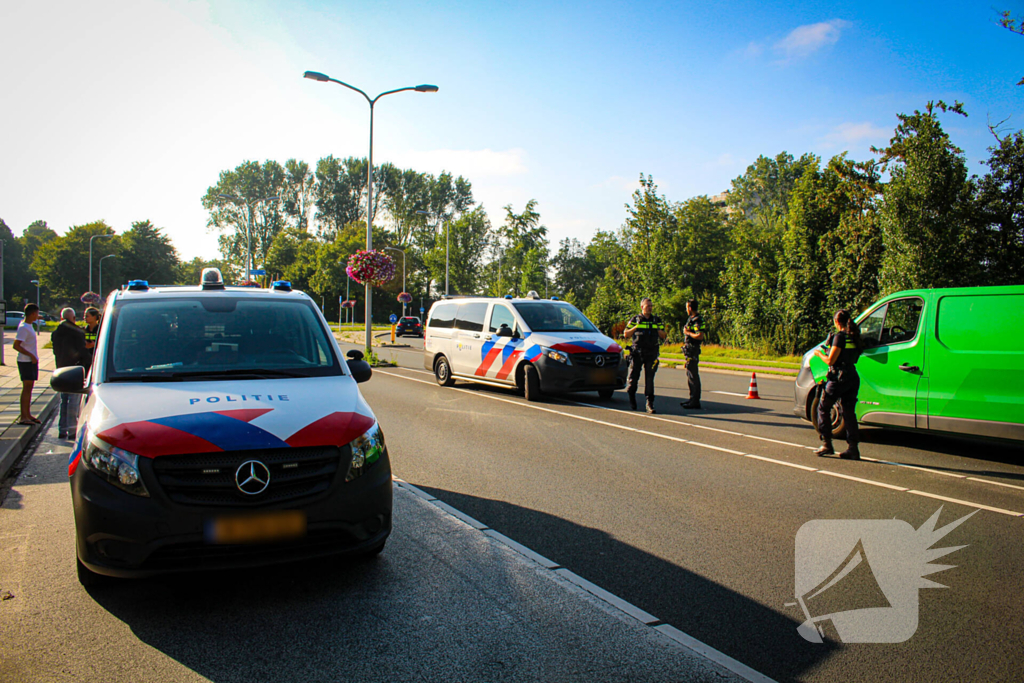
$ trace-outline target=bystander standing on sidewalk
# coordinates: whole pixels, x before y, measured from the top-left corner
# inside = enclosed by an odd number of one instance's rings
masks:
[[[23,384],[20,400],[20,418],[18,424],[28,425],[41,423],[38,419],[31,415],[32,390],[38,378],[39,362],[37,343],[37,334],[33,325],[39,317],[39,309],[37,305],[29,303],[24,307],[24,317],[18,326],[13,347],[18,353],[18,361],[19,374]]]
[[[70,308],[66,308],[61,311],[62,322],[52,334],[51,338],[56,368],[70,367],[87,364],[86,333],[76,325],[75,312]],[[74,435],[77,430],[80,394],[60,393],[60,406],[58,426],[59,438],[64,439]]]

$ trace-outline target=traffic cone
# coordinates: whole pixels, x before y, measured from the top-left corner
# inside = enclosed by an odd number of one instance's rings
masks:
[[[756,371],[752,375],[747,397],[746,395],[746,399],[760,399],[758,392],[757,384],[756,379]]]

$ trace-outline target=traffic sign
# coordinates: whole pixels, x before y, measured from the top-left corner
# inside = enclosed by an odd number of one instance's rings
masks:
[[[397,323],[398,319],[397,315],[393,314],[392,313],[389,317],[389,321],[392,325],[393,324]]]
[[[419,310],[421,314],[421,317],[424,314],[425,310],[422,306],[421,306]]]
[[[267,275],[267,271],[264,269],[250,269],[249,273],[252,275],[259,276],[263,276]]]

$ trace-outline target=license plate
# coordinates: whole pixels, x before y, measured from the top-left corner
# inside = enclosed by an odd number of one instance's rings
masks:
[[[616,370],[613,368],[602,368],[593,371],[591,378],[592,384],[602,384],[613,385],[616,381]]]
[[[245,515],[227,516],[214,519],[206,524],[206,538],[209,543],[218,544],[237,544],[267,542],[285,540],[304,536],[306,532],[306,516],[304,511],[279,511]]]

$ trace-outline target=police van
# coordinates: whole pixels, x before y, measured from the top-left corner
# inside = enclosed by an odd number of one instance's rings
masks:
[[[532,402],[544,395],[595,390],[602,399],[610,399],[614,391],[625,387],[627,371],[621,347],[602,333],[574,305],[554,299],[542,299],[532,290],[525,298],[496,298],[473,297],[443,300],[434,304],[429,312],[424,339],[424,367],[433,372],[439,386],[451,386],[457,380],[518,389]]]
[[[219,270],[205,269],[199,286],[154,287],[137,280],[108,297],[89,376],[80,365],[55,371],[50,384],[56,391],[85,394],[68,471],[73,495],[79,580],[88,587],[104,576],[135,577],[183,570],[233,568],[341,553],[372,554],[382,551],[391,529],[392,497],[391,468],[382,430],[356,385],[370,378],[372,370],[356,350],[346,362],[324,318],[310,297],[278,281],[269,290],[225,286]]]

